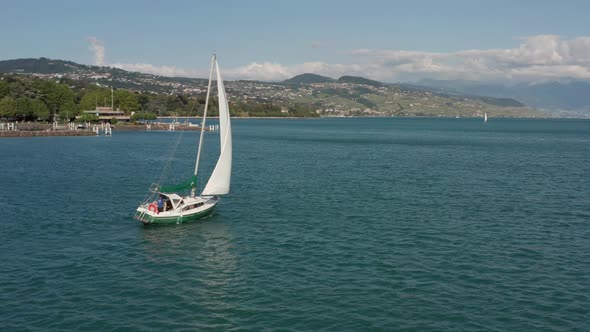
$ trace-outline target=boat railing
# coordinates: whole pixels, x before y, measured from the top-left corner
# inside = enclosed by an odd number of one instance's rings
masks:
[[[140,210],[136,210],[133,217],[135,219],[142,222],[148,222],[149,220],[150,219],[146,218],[146,214],[147,214],[145,210],[141,211]],[[153,196],[149,196],[151,197],[147,197],[141,204],[140,202],[140,207],[142,207],[146,208],[152,201]]]
[[[136,211],[133,217],[135,219],[142,222],[148,222],[149,220],[150,219],[146,218],[146,213],[142,211]]]
[[[159,191],[160,185],[156,183],[152,183],[149,189],[150,192],[153,193],[158,193]]]

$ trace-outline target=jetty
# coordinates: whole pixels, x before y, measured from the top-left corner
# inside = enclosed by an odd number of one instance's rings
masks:
[[[118,124],[113,126],[113,131],[140,131],[144,130],[151,131],[173,131],[177,130],[192,131],[201,131],[201,126],[190,125],[175,123],[157,123],[135,124],[126,124]],[[205,130],[209,130],[207,127]]]
[[[0,137],[39,137],[62,136],[110,136],[113,132],[120,131],[200,131],[203,129],[199,126],[186,123],[166,123],[162,122],[146,123],[120,123],[116,125],[112,125],[108,122],[104,122],[96,124],[88,123],[75,123],[73,122],[62,124],[56,122],[50,123],[23,123],[12,122],[8,123],[0,123]],[[210,125],[202,130],[213,131],[218,130],[218,125]]]
[[[59,125],[55,123],[22,123],[11,122],[7,123],[0,123],[0,137],[32,137],[55,136],[93,136],[97,134],[89,130],[81,130],[72,124],[64,125]]]

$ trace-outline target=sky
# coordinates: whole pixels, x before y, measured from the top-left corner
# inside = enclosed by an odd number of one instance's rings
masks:
[[[423,0],[403,1],[326,1],[318,0],[278,1],[253,0],[245,1],[140,1],[136,0],[64,1],[0,0],[0,60],[44,57],[74,61],[79,63],[101,65],[168,76],[207,77],[210,54],[216,52],[224,76],[229,79],[249,79],[277,81],[308,72],[336,78],[343,75],[356,75],[387,82],[416,81],[423,79],[463,79],[488,82],[538,82],[552,80],[590,80],[590,1],[560,1],[530,0],[494,1],[460,0],[432,1]]]

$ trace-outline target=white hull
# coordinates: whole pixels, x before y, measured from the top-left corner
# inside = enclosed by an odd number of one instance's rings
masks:
[[[165,207],[158,212],[157,201],[144,203],[137,208],[135,218],[145,223],[172,223],[174,222],[179,223],[193,219],[213,209],[219,201],[219,196],[211,196],[193,197],[189,196],[181,197],[173,194],[171,195],[162,194],[170,203],[165,205]],[[166,205],[172,205],[172,208],[167,208]]]

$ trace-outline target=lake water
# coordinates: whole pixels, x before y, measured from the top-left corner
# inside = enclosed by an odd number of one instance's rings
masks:
[[[493,119],[484,125],[480,119],[347,119],[233,120],[234,158],[231,194],[221,201],[214,215],[194,224],[146,227],[131,218],[135,208],[164,168],[171,182],[189,176],[194,166],[198,132],[114,132],[113,137],[69,137],[0,139],[0,330],[94,330],[98,331],[173,330],[280,330],[539,331],[590,330],[590,121]],[[202,174],[211,171],[218,146],[218,132],[207,133]]]

